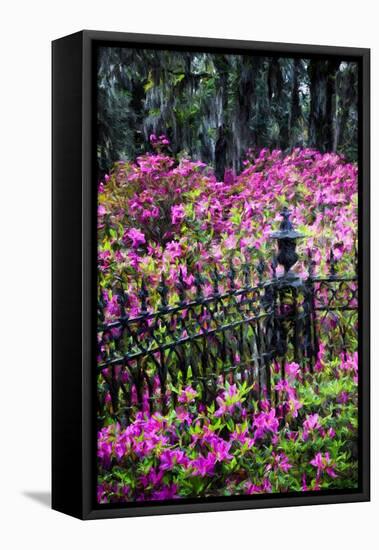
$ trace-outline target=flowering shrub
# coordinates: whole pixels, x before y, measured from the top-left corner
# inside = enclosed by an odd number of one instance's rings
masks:
[[[284,384],[276,374],[276,389],[285,394],[280,406],[275,408],[266,401],[256,402],[252,412],[245,402],[246,387],[242,384],[221,386],[216,402],[204,408],[198,401],[196,390],[190,386],[180,388],[179,405],[165,414],[134,411],[134,421],[125,429],[114,423],[101,429],[98,435],[98,454],[99,464],[98,499],[100,503],[170,499],[196,496],[200,497],[253,494],[257,493],[313,491],[324,489],[355,488],[357,483],[357,355],[353,354],[326,364],[320,372],[306,382],[300,380],[298,375],[291,376]],[[291,404],[294,400],[299,404],[295,407]],[[183,418],[183,404],[187,407]]]
[[[138,158],[135,163],[119,162],[110,176],[106,176],[99,186],[98,233],[99,243],[98,258],[100,286],[106,306],[104,312],[107,320],[118,316],[118,310],[113,300],[113,290],[116,282],[122,280],[128,288],[130,314],[135,316],[139,312],[138,285],[142,276],[146,278],[150,292],[150,309],[156,308],[159,297],[155,291],[162,273],[169,288],[168,300],[171,305],[178,300],[177,285],[180,270],[189,292],[195,292],[193,273],[197,267],[204,275],[216,266],[223,272],[232,260],[236,270],[245,261],[257,264],[262,257],[271,260],[273,245],[269,237],[274,224],[280,221],[280,212],[284,205],[290,205],[293,220],[298,230],[308,237],[300,243],[300,253],[311,249],[318,274],[325,273],[328,267],[327,261],[331,248],[342,274],[352,269],[357,225],[357,167],[333,153],[322,154],[310,149],[296,149],[286,157],[279,149],[272,152],[263,149],[255,160],[248,158],[245,162],[245,169],[238,177],[227,171],[223,182],[217,181],[210,169],[201,162],[193,162],[185,158],[178,161],[162,152],[164,136],[155,137],[155,152]],[[303,253],[295,267],[301,275],[307,272],[303,260],[307,255]]]
[[[349,345],[340,356],[333,344],[341,336],[335,318],[325,320],[327,330],[319,335],[319,352],[312,377],[295,362],[287,362],[283,370],[273,365],[272,374],[277,401],[251,399],[255,389],[244,382],[219,377],[215,401],[205,404],[199,384],[189,374],[184,384],[181,376],[166,391],[166,409],[164,413],[151,413],[147,388],[139,398],[127,372],[116,366],[112,375],[129,389],[131,406],[126,427],[113,420],[111,369],[103,369],[98,381],[99,387],[106,394],[104,426],[98,433],[98,499],[99,503],[236,495],[275,492],[292,492],[352,488],[357,485],[357,399],[358,361],[354,334],[348,328],[352,318],[345,318],[343,329]],[[329,250],[333,251],[339,273],[346,275],[354,270],[357,224],[357,168],[334,153],[323,154],[309,149],[295,149],[289,154],[263,149],[256,158],[247,156],[242,174],[226,173],[221,183],[206,165],[183,158],[178,161],[164,152],[169,142],[166,137],[152,135],[151,141],[154,152],[137,158],[135,162],[119,162],[99,186],[98,223],[98,271],[102,320],[110,323],[124,313],[116,290],[120,282],[127,291],[127,313],[132,318],[141,312],[141,279],[149,288],[148,310],[155,311],[161,303],[159,284],[163,276],[167,290],[167,305],[174,305],[179,301],[178,282],[181,277],[189,297],[196,294],[195,274],[208,275],[217,267],[222,272],[232,267],[236,272],[236,288],[243,285],[238,268],[247,262],[251,264],[271,260],[273,245],[268,238],[283,206],[290,206],[295,227],[306,236],[300,247],[300,258],[295,267],[301,276],[307,277],[307,267],[303,261],[310,251],[316,273],[325,274],[328,270]],[[159,378],[152,371],[150,389],[159,401],[162,389]],[[330,300],[327,290],[320,289],[319,299]],[[204,294],[212,293],[212,285],[204,283]],[[99,362],[107,355],[104,345],[99,352]],[[113,338],[119,337],[118,328],[112,328]],[[238,363],[240,358],[237,350],[233,362]],[[224,282],[220,280],[220,292],[224,291]]]

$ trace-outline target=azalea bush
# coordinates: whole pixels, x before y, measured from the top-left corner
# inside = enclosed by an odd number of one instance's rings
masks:
[[[353,270],[357,228],[357,166],[332,153],[322,154],[310,149],[297,149],[285,156],[281,151],[262,149],[257,157],[247,155],[244,171],[238,176],[227,171],[223,182],[217,181],[211,169],[200,162],[193,162],[186,158],[176,159],[163,152],[168,138],[152,136],[154,152],[138,158],[135,162],[119,162],[99,186],[98,227],[98,250],[99,284],[106,319],[111,320],[119,316],[120,308],[114,291],[121,280],[128,289],[129,312],[132,316],[139,312],[138,292],[142,276],[146,280],[150,293],[149,307],[154,311],[160,298],[156,290],[163,274],[170,291],[168,297],[169,305],[178,301],[177,285],[180,272],[189,293],[195,293],[194,274],[198,269],[204,276],[216,267],[225,272],[232,263],[237,272],[237,286],[244,284],[238,277],[241,265],[247,261],[254,266],[262,260],[271,261],[274,245],[270,237],[273,227],[278,226],[281,219],[280,213],[284,206],[290,206],[292,220],[298,231],[307,237],[299,243],[300,259],[295,268],[299,274],[307,274],[305,261],[310,251],[318,274],[327,273],[329,253],[332,249],[339,273],[348,273]]]
[[[236,495],[275,492],[294,492],[357,487],[358,364],[355,317],[346,314],[338,318],[334,314],[323,319],[323,329],[318,336],[318,354],[313,373],[290,359],[284,365],[272,364],[273,395],[258,396],[255,385],[227,375],[218,376],[213,401],[205,400],[200,382],[192,374],[198,370],[194,363],[187,373],[168,378],[163,400],[161,381],[153,369],[144,372],[150,381],[149,389],[144,382],[139,395],[129,373],[120,366],[103,368],[98,377],[98,395],[104,396],[98,440],[98,499],[99,503]],[[245,285],[245,264],[258,268],[251,271],[251,284],[272,277],[271,262],[275,244],[269,236],[281,220],[280,212],[285,206],[291,210],[292,222],[305,237],[298,245],[299,260],[294,267],[300,278],[307,279],[310,267],[317,276],[327,276],[331,269],[331,251],[334,272],[342,276],[354,275],[357,243],[357,167],[334,153],[322,154],[312,149],[294,149],[289,155],[277,150],[248,151],[243,170],[238,176],[227,170],[222,181],[218,181],[210,167],[184,157],[176,159],[168,153],[169,142],[165,135],[151,137],[151,151],[132,162],[118,162],[98,186],[98,253],[99,325],[109,324],[126,314],[132,318],[141,314],[144,290],[146,311],[153,312],[162,307],[162,280],[164,284],[167,306],[174,306],[183,299],[179,289],[184,285],[187,300],[197,297],[197,278],[201,273],[204,296],[213,294],[212,274],[233,272],[235,289]],[[113,381],[130,393],[130,407],[121,424],[115,416]],[[100,330],[98,364],[108,359],[111,346]],[[110,329],[112,345],[122,337],[120,329],[116,327]],[[228,280],[220,277],[219,292],[227,290]],[[327,301],[334,298],[321,289],[318,299]],[[236,350],[233,361],[238,364],[240,357]],[[195,353],[191,362],[201,361]],[[153,399],[161,408],[150,406]]]
[[[98,437],[99,474],[98,479],[98,501],[101,503],[252,494],[258,493],[315,491],[323,489],[353,488],[357,486],[357,388],[358,374],[357,353],[328,362],[320,361],[314,377],[303,380],[299,365],[293,363],[286,366],[286,379],[282,380],[276,373],[276,390],[282,394],[281,405],[275,408],[266,400],[254,403],[252,411],[246,402],[247,387],[243,384],[227,384],[219,389],[219,395],[214,403],[205,408],[198,399],[198,392],[191,384],[179,389],[179,404],[165,415],[136,410],[133,422],[126,429],[114,422],[100,430]]]

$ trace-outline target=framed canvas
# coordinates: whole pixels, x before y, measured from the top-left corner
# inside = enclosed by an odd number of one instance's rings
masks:
[[[369,53],[367,49],[85,31],[53,41],[53,297],[52,508],[82,519],[364,501],[369,500],[369,169]]]

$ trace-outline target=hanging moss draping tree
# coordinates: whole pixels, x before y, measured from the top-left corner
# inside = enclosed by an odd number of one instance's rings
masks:
[[[99,49],[98,64],[98,167],[100,175],[108,171],[114,162],[120,159],[132,159],[149,149],[149,137],[151,133],[169,135],[173,154],[199,159],[214,167],[217,178],[222,179],[225,170],[240,171],[247,149],[280,148],[287,151],[297,146],[315,147],[321,151],[337,151],[352,160],[357,159],[357,132],[358,128],[357,95],[358,68],[357,64],[334,58],[327,60],[202,53],[147,49],[111,48],[105,47]]]

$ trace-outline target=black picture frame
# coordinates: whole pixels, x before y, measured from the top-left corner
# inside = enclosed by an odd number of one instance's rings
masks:
[[[233,40],[120,33],[84,30],[52,42],[52,161],[53,196],[52,201],[53,223],[52,276],[53,280],[52,301],[52,509],[83,519],[230,510],[367,501],[370,497],[370,175],[370,49],[259,42]],[[95,504],[96,448],[94,419],[96,320],[96,188],[94,184],[95,84],[94,49],[98,44],[123,45],[130,47],[151,47],[243,53],[251,51],[270,54],[287,54],[306,57],[341,55],[359,62],[360,121],[359,128],[359,328],[360,332],[359,347],[360,373],[359,401],[360,449],[361,482],[358,490],[339,492],[287,495],[282,494],[260,495],[249,498],[227,498],[206,501],[146,503],[118,506]]]

